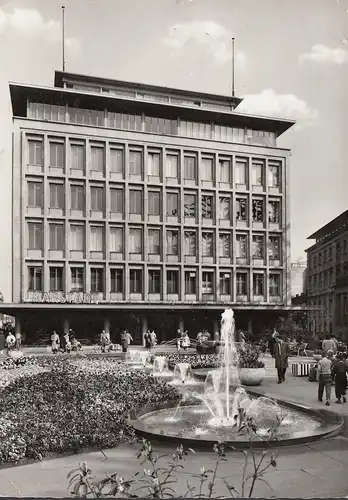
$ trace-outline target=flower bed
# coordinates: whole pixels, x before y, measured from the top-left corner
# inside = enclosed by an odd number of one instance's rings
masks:
[[[10,379],[0,393],[0,463],[15,463],[27,458],[41,458],[50,454],[74,451],[88,447],[111,447],[121,442],[132,439],[133,430],[127,426],[122,417],[125,411],[147,405],[164,402],[177,398],[178,394],[174,388],[140,371],[132,371],[112,358],[93,360],[81,357],[71,358],[62,356],[51,358],[33,358],[24,365],[14,369],[0,369],[0,376],[5,373]]]
[[[221,356],[216,354],[187,354],[179,352],[179,353],[168,354],[164,354],[168,361],[168,365],[172,370],[177,363],[189,363],[193,369],[204,368],[215,368],[219,366],[221,362]]]

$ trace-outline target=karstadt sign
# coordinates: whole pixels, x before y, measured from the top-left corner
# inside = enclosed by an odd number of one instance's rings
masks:
[[[27,301],[33,303],[40,303],[77,304],[94,304],[98,303],[97,297],[93,294],[89,293],[77,292],[66,293],[62,292],[46,292],[44,293],[35,293],[26,299]]]

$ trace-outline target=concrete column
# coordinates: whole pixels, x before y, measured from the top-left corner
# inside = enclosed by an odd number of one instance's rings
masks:
[[[104,318],[104,329],[106,333],[110,333],[110,322],[109,318]]]
[[[69,320],[68,318],[64,318],[63,329],[64,334],[68,333],[69,331],[70,325]]]
[[[21,333],[21,321],[19,317],[16,317],[15,320],[15,331],[16,335],[17,333]]]
[[[147,318],[144,316],[142,316],[142,344],[145,348],[145,334],[147,330],[148,326],[147,322]]]
[[[219,321],[214,319],[213,328],[214,341],[219,341],[220,339],[220,328]]]
[[[184,320],[181,316],[179,319],[179,324],[178,328],[180,331],[180,333],[183,333],[184,331]]]

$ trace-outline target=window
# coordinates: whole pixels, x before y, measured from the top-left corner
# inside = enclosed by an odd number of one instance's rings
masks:
[[[37,292],[42,291],[42,284],[43,286],[42,279],[42,267],[34,266],[36,267],[29,267],[28,270],[28,290],[31,291]]]
[[[110,191],[110,208],[112,213],[114,213],[123,214],[124,206],[124,196],[123,189],[119,188],[111,188]]]
[[[160,234],[161,234],[159,229],[149,229],[148,234],[149,254],[152,254],[159,255],[161,246],[160,243]]]
[[[158,177],[160,176],[160,153],[150,152],[148,154],[148,165],[147,172],[149,176],[153,176]]]
[[[269,206],[268,204],[269,210],[269,222],[279,224],[280,222],[280,202],[278,201],[269,201]]]
[[[186,271],[185,274],[185,294],[190,295],[196,295],[197,288],[196,287],[196,272],[194,271]]]
[[[246,185],[247,183],[247,161],[246,159],[236,158],[235,167],[235,183],[237,184]]]
[[[104,285],[103,281],[104,276],[104,272],[103,268],[91,268],[91,292],[94,293],[102,293],[104,290]]]
[[[219,257],[225,257],[229,258],[231,255],[231,237],[229,233],[220,233],[219,236]]]
[[[43,187],[41,182],[36,182],[28,181],[28,207],[33,208],[42,208],[43,206]]]
[[[140,190],[130,190],[129,193],[129,205],[130,203],[129,210],[130,214],[138,215],[142,215],[143,213],[143,208],[142,191]]]
[[[55,251],[63,251],[64,249],[64,243],[65,239],[64,226],[63,224],[50,224],[49,226],[50,244],[49,249]]]
[[[166,237],[167,251],[167,255],[178,255],[178,240],[179,236],[177,230],[167,230]]]
[[[172,217],[177,217],[179,214],[179,194],[177,193],[167,193],[166,197],[167,209],[167,216]]]
[[[185,231],[184,234],[184,251],[185,255],[190,256],[196,256],[196,232],[194,231]]]
[[[50,267],[50,291],[62,291],[64,290],[63,283],[63,267]]]
[[[79,292],[84,290],[84,268],[74,267],[72,268],[71,269],[71,291]]]
[[[29,155],[29,165],[34,166],[43,166],[43,144],[42,140],[35,140],[31,139],[28,141]]]
[[[190,156],[185,156],[184,159],[184,178],[188,180],[195,180],[196,178],[196,157]]]
[[[78,185],[71,185],[71,210],[74,210],[83,211],[85,206],[85,199],[84,186]]]
[[[91,146],[91,170],[102,172],[104,171],[104,148],[99,146]]]
[[[43,236],[42,223],[30,222],[28,224],[28,232],[29,240],[28,249],[31,250],[42,250],[43,248]]]
[[[104,234],[103,227],[101,226],[91,226],[90,229],[90,250],[94,252],[103,252],[104,246]]]
[[[148,191],[148,211],[149,215],[158,216],[160,216],[160,194],[162,194],[158,191]]]
[[[179,292],[179,272],[176,270],[168,270],[167,273],[167,293],[170,294],[178,294]]]
[[[205,294],[210,294],[214,293],[214,282],[213,284],[214,277],[214,273],[212,272],[203,272],[202,275],[202,293]]]
[[[257,259],[264,259],[264,237],[261,235],[253,235],[252,242],[252,258]]]
[[[230,197],[225,196],[227,197],[220,197],[219,200],[219,218],[222,220],[228,220],[230,219],[231,211],[231,201]]]
[[[202,232],[202,256],[211,257],[213,257],[214,254],[213,249],[213,243],[214,239],[213,237],[213,233],[206,232]]]
[[[140,151],[130,151],[129,154],[129,158],[130,174],[132,175],[136,175],[141,176],[142,174],[142,152]]]
[[[220,294],[225,295],[231,295],[232,290],[231,283],[231,274],[229,273],[224,272],[220,272],[219,278],[220,286]]]
[[[269,163],[268,172],[268,183],[269,187],[274,187],[276,188],[280,187],[280,164],[277,164]]]
[[[135,254],[141,254],[142,252],[142,229],[140,228],[130,228],[129,231],[129,252]]]
[[[264,220],[263,200],[252,200],[252,214],[253,222],[263,222]]]
[[[70,227],[71,249],[73,251],[78,251],[82,252],[84,249],[85,233],[85,229],[83,225],[75,225],[71,224]]]
[[[280,260],[280,237],[276,236],[270,236],[269,239],[269,243],[268,250],[269,258],[275,260]]]
[[[202,217],[206,219],[212,219],[213,217],[213,196],[202,195]]]
[[[149,286],[149,294],[160,294],[161,292],[161,271],[159,270],[149,270],[148,274],[149,282],[148,280]]]
[[[111,253],[112,252],[119,253],[123,253],[124,249],[123,232],[123,228],[121,227],[117,227],[111,226],[110,229],[110,237],[109,244]]]
[[[169,178],[178,178],[179,164],[179,157],[178,155],[174,155],[168,154],[166,157],[166,176]]]
[[[130,269],[130,293],[141,294],[142,292],[142,270],[140,269]]]
[[[64,143],[54,142],[50,142],[50,167],[64,168],[65,162],[65,152]]]
[[[280,295],[280,275],[278,274],[271,273],[269,277],[269,288],[270,296],[275,296],[279,297]]]
[[[231,164],[230,160],[223,159],[219,159],[220,180],[220,182],[229,183],[231,182]]]
[[[247,200],[244,198],[236,198],[236,220],[239,221],[247,221]]]
[[[80,170],[84,170],[85,156],[85,152],[84,145],[80,144],[72,144],[71,147],[71,155],[72,163],[71,168],[73,169]]]
[[[113,293],[123,293],[124,288],[123,283],[123,269],[117,269],[111,268],[110,271],[110,292]]]
[[[122,149],[111,148],[110,151],[110,172],[119,174],[123,174],[124,170],[124,153]]]
[[[91,187],[91,209],[92,211],[96,211],[103,212],[104,210],[104,189],[101,187]]]
[[[247,258],[247,235],[237,234],[236,239],[236,257],[239,258],[243,258],[243,259]]]
[[[263,183],[264,173],[264,162],[259,162],[253,161],[252,164],[252,185],[255,186],[263,186],[264,182]]]
[[[59,209],[63,210],[64,208],[65,200],[64,185],[62,184],[56,184],[50,183],[49,188],[50,186],[50,208],[53,209]]]
[[[263,296],[264,294],[264,274],[258,273],[253,275],[253,295],[259,296]]]
[[[202,158],[200,172],[201,170],[201,179],[204,181],[208,181],[212,182],[213,180],[213,158]]]
[[[184,216],[187,217],[192,217],[192,218],[196,217],[196,195],[194,194],[184,194]]]
[[[236,276],[236,292],[237,296],[247,295],[247,274],[245,273],[237,273]]]

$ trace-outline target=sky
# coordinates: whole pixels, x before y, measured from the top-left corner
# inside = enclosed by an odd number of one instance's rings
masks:
[[[296,119],[296,125],[279,139],[278,146],[292,149],[290,169],[291,247],[293,262],[305,257],[305,249],[312,243],[305,239],[317,229],[347,209],[348,170],[344,150],[347,137],[345,119],[348,114],[348,0],[262,0],[65,0],[66,24],[66,70],[72,72],[204,92],[231,95],[231,37],[236,39],[236,95],[245,99],[238,109],[250,113]],[[62,0],[18,0],[7,2],[0,1],[0,226],[2,233],[0,248],[0,287],[6,302],[11,300],[11,109],[8,81],[53,86],[54,70],[62,70],[61,18]]]

